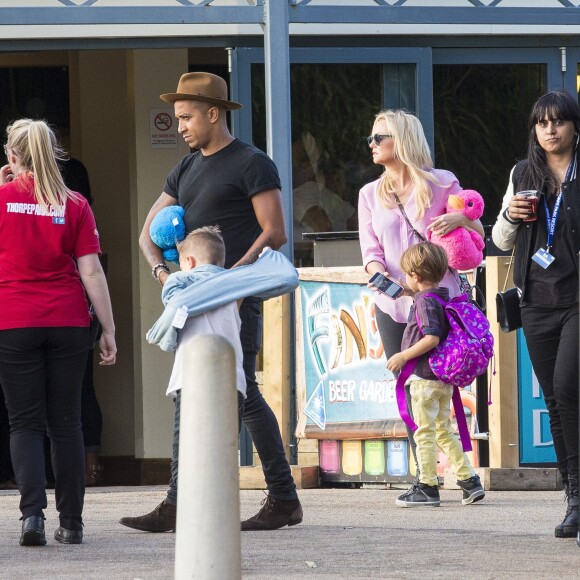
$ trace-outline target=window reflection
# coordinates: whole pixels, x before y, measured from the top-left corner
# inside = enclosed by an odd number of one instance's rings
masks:
[[[525,156],[527,144],[527,123],[529,112],[534,102],[546,89],[546,66],[542,64],[494,64],[490,65],[433,65],[435,140],[435,166],[454,172],[463,187],[478,190],[484,197],[486,205],[482,223],[493,224],[501,207],[501,202],[507,186],[511,169],[517,161]]]
[[[369,132],[375,115],[381,107],[381,65],[357,64],[350,65],[326,64],[291,64],[292,140],[292,152],[294,231],[294,248],[297,265],[312,266],[312,242],[302,241],[302,232],[346,231],[358,229],[357,216],[358,191],[363,184],[376,178],[381,170],[374,166],[365,139]],[[253,65],[252,72],[253,131],[254,145],[266,150],[264,79],[263,65]]]

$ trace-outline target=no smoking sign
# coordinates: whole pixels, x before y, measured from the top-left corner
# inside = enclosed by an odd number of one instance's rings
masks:
[[[156,115],[154,121],[155,126],[158,131],[165,132],[170,130],[172,126],[173,122],[172,117],[168,114],[163,112]]]
[[[177,134],[172,109],[150,109],[150,144],[151,148],[177,148]]]

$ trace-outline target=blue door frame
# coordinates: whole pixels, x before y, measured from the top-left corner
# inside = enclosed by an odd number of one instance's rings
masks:
[[[580,49],[568,49],[566,70],[562,71],[562,54],[559,47],[547,47],[542,49],[518,48],[435,48],[425,47],[397,48],[377,48],[290,48],[290,64],[331,64],[336,63],[359,64],[416,64],[416,112],[422,122],[430,147],[434,152],[433,73],[433,65],[440,64],[546,64],[546,81],[549,89],[566,88],[576,94],[576,63],[580,62]],[[252,119],[251,64],[264,64],[264,50],[260,48],[236,48],[231,51],[231,87],[232,99],[245,104],[244,108],[232,114],[232,133],[246,142],[252,142]],[[251,464],[251,441],[244,430],[241,445],[241,464]],[[283,192],[287,223],[292,223],[292,187]],[[551,457],[548,451],[543,457],[535,457],[531,461],[551,461]],[[527,463],[531,459],[525,456],[520,461]],[[526,355],[520,351],[520,359]]]

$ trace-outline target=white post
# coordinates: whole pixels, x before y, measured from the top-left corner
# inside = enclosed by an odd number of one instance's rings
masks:
[[[237,399],[234,350],[225,338],[214,335],[202,335],[192,339],[184,358],[179,449],[179,469],[176,536],[175,576],[177,580],[196,578],[206,580],[241,579],[241,552],[239,496]]]

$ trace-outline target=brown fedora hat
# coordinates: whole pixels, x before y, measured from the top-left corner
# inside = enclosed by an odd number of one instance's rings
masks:
[[[160,94],[161,99],[167,102],[173,103],[179,100],[190,100],[207,102],[213,104],[218,105],[228,110],[240,109],[242,105],[232,101],[227,100],[227,83],[220,77],[211,73],[201,72],[190,72],[182,75],[179,81],[176,93]]]

